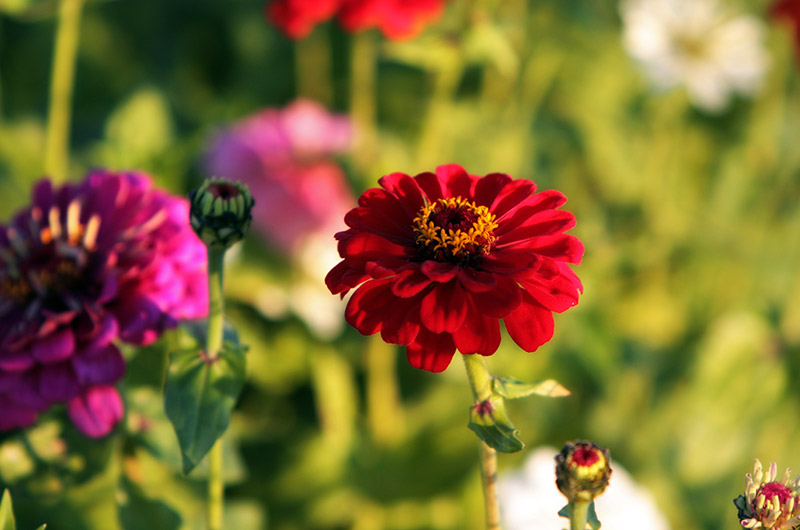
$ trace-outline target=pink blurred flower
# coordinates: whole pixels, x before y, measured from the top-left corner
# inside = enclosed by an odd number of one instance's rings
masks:
[[[146,174],[94,171],[81,182],[56,188],[46,179],[34,186],[31,206],[17,213],[7,225],[0,225],[0,413],[0,431],[34,424],[38,413],[57,403],[66,403],[70,418],[81,431],[92,438],[106,435],[123,416],[122,400],[113,385],[123,374],[126,366],[115,340],[140,345],[151,343],[167,328],[173,326],[181,319],[203,317],[207,310],[207,290],[205,248],[189,227],[187,201],[153,188]]]
[[[355,202],[342,170],[330,157],[347,149],[351,139],[351,128],[347,117],[329,114],[320,104],[306,100],[297,100],[284,109],[266,109],[237,123],[221,133],[212,141],[207,160],[209,173],[247,184],[258,206],[253,211],[253,224],[261,234],[287,254],[294,256],[309,237],[322,232],[332,234],[343,227],[342,216]]]

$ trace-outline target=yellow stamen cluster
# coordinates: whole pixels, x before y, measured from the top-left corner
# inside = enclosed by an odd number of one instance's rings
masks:
[[[414,219],[417,244],[436,254],[458,259],[465,256],[477,254],[483,255],[489,252],[491,243],[496,239],[493,232],[497,227],[496,216],[490,212],[486,206],[479,206],[462,197],[438,199],[435,203],[426,204]],[[441,226],[434,220],[435,216],[449,213],[473,216],[472,227],[466,229]]]

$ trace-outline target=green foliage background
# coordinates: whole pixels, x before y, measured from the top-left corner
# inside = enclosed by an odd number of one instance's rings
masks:
[[[733,503],[755,458],[799,469],[800,335],[800,87],[790,34],[781,26],[768,25],[769,71],[762,90],[753,100],[738,100],[720,116],[693,110],[682,90],[653,93],[623,49],[616,2],[489,0],[451,2],[444,21],[413,42],[389,43],[375,34],[361,35],[377,55],[377,133],[374,150],[342,159],[356,194],[390,171],[417,172],[455,161],[475,175],[496,171],[533,179],[541,189],[557,188],[566,194],[587,254],[577,270],[586,289],[579,305],[557,318],[555,339],[531,355],[507,340],[489,361],[492,372],[526,380],[556,378],[573,392],[568,399],[512,401],[508,408],[528,448],[583,437],[605,446],[653,493],[675,529],[708,530],[738,527]],[[295,279],[293,265],[253,236],[247,240],[228,277],[229,317],[249,347],[247,384],[232,421],[226,455],[228,528],[337,530],[481,529],[483,521],[475,436],[466,429],[470,393],[458,358],[444,374],[431,374],[408,367],[402,353],[349,329],[333,340],[319,340],[300,319],[270,317],[248,293]],[[330,108],[346,113],[359,89],[350,66],[357,40],[330,23],[317,29],[308,41],[296,46],[263,20],[261,0],[90,1],[84,10],[75,90],[71,174],[76,179],[93,166],[146,169],[164,187],[183,194],[202,178],[202,151],[215,130],[264,106],[283,106],[298,95],[329,97]],[[0,435],[0,486],[12,489],[19,528],[87,529],[203,529],[204,468],[181,477],[178,445],[163,412],[162,391],[166,349],[180,339],[173,333],[151,348],[127,352],[129,368],[122,385],[129,416],[113,436],[99,442],[83,439],[56,408],[29,432]],[[55,3],[48,0],[0,0],[0,219],[28,203],[31,184],[41,176]],[[304,73],[316,82],[304,85],[297,65],[327,59],[331,69]],[[521,465],[525,451],[500,458],[501,471]],[[766,2],[752,0],[735,6],[763,17]]]

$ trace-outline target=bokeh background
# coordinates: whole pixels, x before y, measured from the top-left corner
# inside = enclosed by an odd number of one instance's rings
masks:
[[[341,172],[355,197],[389,171],[414,174],[454,161],[474,174],[505,172],[565,192],[587,254],[576,270],[586,288],[579,305],[556,318],[555,338],[531,355],[506,340],[489,362],[493,373],[529,380],[555,378],[573,392],[563,399],[528,398],[508,404],[526,450],[500,457],[501,472],[520,468],[529,449],[581,437],[605,445],[641,486],[649,490],[674,529],[709,530],[738,527],[732,499],[740,494],[754,458],[800,469],[800,142],[800,82],[791,29],[768,16],[769,2],[723,0],[733,12],[750,14],[762,23],[766,66],[759,87],[712,112],[697,105],[683,87],[655,90],[625,47],[620,4],[609,0],[452,0],[441,18],[416,38],[391,42],[374,30],[350,35],[333,22],[321,24],[305,40],[292,41],[265,19],[263,0],[88,1],[83,13],[74,94],[70,176],[77,180],[91,167],[145,170],[163,187],[183,195],[208,174],[209,147],[226,127],[265,108],[282,109],[304,96],[353,121],[350,148],[323,156]],[[333,237],[289,251],[268,237],[268,230],[254,230],[230,260],[227,276],[228,315],[249,347],[247,385],[234,414],[226,445],[227,527],[239,529],[479,530],[483,522],[476,439],[466,428],[471,395],[458,357],[443,375],[411,369],[402,352],[344,326],[341,305],[325,292],[317,267],[330,265]],[[110,437],[96,442],[80,436],[57,407],[27,431],[0,434],[0,483],[13,493],[19,528],[88,529],[204,529],[204,468],[182,477],[177,442],[163,413],[162,389],[168,337],[153,346],[126,353],[129,369],[121,385],[128,416]],[[41,178],[56,3],[48,0],[0,0],[0,220],[28,203],[31,184]]]

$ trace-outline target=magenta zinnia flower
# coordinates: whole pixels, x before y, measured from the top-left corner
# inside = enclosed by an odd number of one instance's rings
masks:
[[[123,416],[122,400],[113,385],[122,377],[126,365],[115,342],[143,345],[153,342],[164,329],[175,325],[179,319],[203,317],[208,309],[205,248],[189,226],[188,201],[153,188],[145,174],[94,171],[83,182],[55,188],[45,179],[34,187],[32,205],[16,214],[8,225],[0,226],[0,425],[2,431],[33,424],[38,413],[57,403],[66,403],[70,418],[83,433],[94,438],[107,434]]]
[[[328,275],[325,282],[332,293],[342,295],[357,287],[346,308],[346,320],[364,335],[379,333],[386,342],[407,346],[407,358],[414,367],[441,373],[449,364],[457,348],[462,354],[492,355],[500,344],[499,319],[503,320],[512,339],[525,351],[534,351],[553,336],[553,312],[562,312],[576,304],[582,285],[567,263],[579,263],[584,249],[578,238],[562,233],[575,225],[574,215],[558,209],[567,199],[558,191],[535,192],[535,184],[526,180],[514,180],[507,174],[494,173],[478,178],[457,165],[438,166],[436,173],[423,173],[413,177],[395,172],[378,180],[383,189],[369,189],[359,198],[359,206],[345,216],[349,229],[336,234],[341,261]]]

